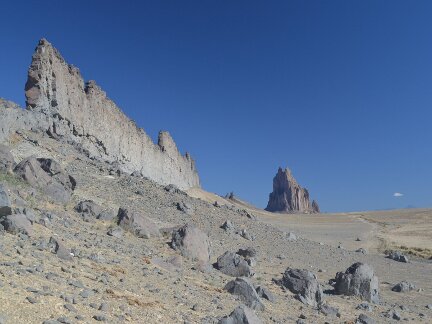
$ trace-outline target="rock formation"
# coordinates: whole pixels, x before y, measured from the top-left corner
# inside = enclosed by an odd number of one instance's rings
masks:
[[[176,145],[168,132],[160,132],[157,145],[153,143],[149,136],[131,120],[107,97],[105,92],[93,81],[84,82],[78,68],[66,63],[58,52],[47,40],[41,39],[33,55],[25,88],[27,111],[21,110],[16,104],[0,99],[0,141],[7,141],[8,137],[17,130],[38,130],[48,132],[52,137],[76,144],[90,157],[117,164],[124,171],[130,173],[137,171],[144,176],[162,184],[174,184],[182,189],[200,186],[199,178],[195,168],[195,163],[188,153],[183,156],[178,150]]]
[[[268,204],[265,210],[272,212],[284,212],[293,213],[297,212],[302,213],[319,213],[319,208],[318,203],[314,200],[311,204],[308,190],[300,186],[295,179],[288,168],[285,169],[279,168],[277,173],[273,180],[273,191],[269,196]]]

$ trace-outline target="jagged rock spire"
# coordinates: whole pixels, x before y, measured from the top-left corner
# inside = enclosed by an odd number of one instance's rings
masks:
[[[268,204],[265,210],[272,212],[284,212],[293,213],[297,212],[302,213],[319,213],[319,207],[316,201],[310,202],[309,192],[306,188],[302,188],[297,182],[288,168],[284,170],[279,167],[278,171],[273,180],[273,191],[269,196]]]

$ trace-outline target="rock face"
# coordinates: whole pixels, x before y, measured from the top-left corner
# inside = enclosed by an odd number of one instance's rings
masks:
[[[335,280],[335,292],[338,294],[343,294],[349,296],[359,296],[363,299],[373,303],[379,303],[379,285],[378,278],[374,275],[374,271],[369,265],[358,262],[349,267],[345,272],[337,272]]]
[[[309,193],[306,189],[300,186],[292,175],[289,169],[282,170],[282,168],[279,168],[277,173],[273,180],[273,191],[269,196],[268,204],[266,210],[271,212],[302,213],[319,213],[319,207],[316,201],[310,202]]]
[[[183,190],[200,185],[194,162],[188,153],[184,156],[180,154],[173,140],[168,132],[160,132],[157,145],[153,143],[149,136],[131,120],[107,97],[105,92],[93,81],[85,83],[78,69],[71,65],[67,64],[58,51],[46,40],[42,39],[39,43],[32,58],[32,62],[28,72],[28,77],[25,89],[27,108],[40,121],[24,128],[44,128],[55,138],[62,138],[70,142],[79,144],[89,156],[110,162],[118,163],[124,171],[129,173],[137,172],[161,184],[174,184]],[[22,120],[27,123],[27,116],[22,117],[20,112],[14,111],[9,118],[12,121]]]

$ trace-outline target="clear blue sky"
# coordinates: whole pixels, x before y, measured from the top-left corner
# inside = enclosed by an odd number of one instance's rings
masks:
[[[78,66],[86,80],[95,79],[121,108],[154,138],[160,129],[170,130],[181,151],[189,150],[196,160],[203,188],[221,194],[231,191],[261,207],[265,207],[278,166],[289,166],[297,179],[318,201],[323,211],[350,211],[415,206],[432,208],[432,18],[432,1],[345,1],[247,1],[217,0],[176,1],[18,1],[3,1],[1,7],[0,96],[24,104],[24,86],[32,52],[39,38],[45,37],[57,47],[69,63]],[[396,192],[403,193],[402,197],[393,197]]]

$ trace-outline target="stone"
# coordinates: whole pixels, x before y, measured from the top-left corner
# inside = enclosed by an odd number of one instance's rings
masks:
[[[12,213],[11,204],[6,186],[2,184],[0,184],[0,217],[9,215]]]
[[[272,303],[276,301],[276,300],[275,296],[271,293],[271,291],[266,288],[262,286],[258,286],[256,289],[256,291],[259,297],[266,299]]]
[[[388,254],[387,258],[391,259],[395,261],[406,263],[410,262],[409,261],[408,257],[403,254],[399,251],[393,251]]]
[[[296,234],[292,233],[293,232],[288,232],[286,235],[286,239],[290,242],[292,242],[297,241],[297,237]]]
[[[75,207],[75,209],[78,213],[85,214],[91,217],[96,218],[102,211],[102,207],[98,204],[91,200],[86,200],[78,203]]]
[[[340,317],[340,314],[338,309],[327,304],[322,304],[319,308],[320,312],[329,317]]]
[[[226,316],[220,320],[219,320],[218,324],[261,324],[263,323],[257,316],[252,309],[251,309],[244,305],[241,305],[236,308],[233,311],[230,315]]]
[[[27,215],[21,214],[14,214],[12,215],[4,216],[0,219],[0,223],[8,233],[16,235],[20,233],[22,233],[26,235],[31,236],[33,235],[33,229],[31,223],[26,216]]]
[[[4,171],[10,173],[11,173],[15,165],[15,160],[8,147],[2,144],[0,144],[0,171]]]
[[[398,321],[401,320],[401,316],[398,311],[397,311],[393,309],[394,310],[390,310],[384,315],[388,318],[393,319]]]
[[[184,202],[180,202],[176,204],[177,208],[177,209],[189,215],[192,215],[193,213],[193,207],[190,203]]]
[[[29,157],[20,162],[14,169],[15,173],[26,181],[32,186],[39,189],[55,201],[61,203],[67,203],[70,199],[72,193],[76,186],[76,182],[74,178],[66,174],[54,160],[41,158],[37,159],[34,157]]]
[[[415,289],[416,287],[415,285],[411,283],[406,281],[403,281],[393,286],[391,290],[395,292],[407,292]]]
[[[239,277],[243,276],[246,277],[250,277],[254,275],[254,272],[251,267],[245,259],[241,256],[235,253],[227,251],[223,255],[219,256],[215,265],[215,268],[227,275],[235,277]]]
[[[230,231],[234,231],[234,226],[230,220],[226,220],[222,225],[221,228],[228,232]]]
[[[153,143],[150,137],[121,111],[116,105],[94,81],[84,82],[79,69],[67,63],[58,51],[45,39],[41,39],[33,55],[25,88],[26,103],[27,109],[24,115],[34,125],[46,131],[54,138],[63,139],[76,145],[91,158],[114,163],[118,163],[118,167],[129,174],[137,170],[144,176],[164,185],[173,184],[182,189],[187,189],[200,186],[199,177],[195,167],[195,162],[188,153],[182,155],[168,132],[160,132],[157,144]],[[15,122],[17,112],[7,121]],[[31,119],[42,120],[36,123]]]
[[[199,263],[204,266],[207,265],[210,259],[211,252],[210,241],[208,237],[205,233],[195,226],[191,224],[187,224],[174,231],[172,235],[171,245],[175,250],[179,250],[184,257],[191,259]]]
[[[344,272],[337,272],[335,279],[335,293],[350,296],[358,296],[367,301],[374,303],[379,303],[379,285],[378,278],[374,275],[374,271],[369,265],[358,262],[352,265]]]
[[[50,247],[51,251],[52,252],[56,254],[58,258],[69,261],[73,259],[73,258],[70,252],[70,249],[66,248],[66,246],[59,240],[53,237],[51,237],[48,246]]]
[[[356,309],[361,310],[367,311],[370,312],[372,311],[372,308],[370,304],[366,302],[364,302],[360,304],[356,307]]]
[[[356,322],[356,324],[376,324],[376,321],[372,318],[365,314],[360,314],[357,319]]]
[[[236,253],[239,255],[243,256],[245,258],[252,258],[257,256],[257,254],[258,254],[256,249],[252,247],[249,247],[245,248],[240,248]]]
[[[301,213],[315,213],[320,211],[316,201],[313,207],[311,203],[308,190],[300,186],[292,175],[291,171],[287,167],[284,171],[281,167],[273,180],[273,191],[269,196],[269,200],[265,210],[272,212]]]
[[[243,277],[240,277],[227,283],[224,289],[230,293],[239,297],[245,304],[247,306],[255,310],[264,311],[264,305],[261,300],[257,293],[252,284],[248,279]]]
[[[296,294],[297,298],[303,303],[314,307],[318,307],[322,304],[323,300],[323,294],[321,285],[319,284],[316,276],[311,272],[307,270],[301,269],[295,269],[287,268],[280,283],[285,287],[289,289],[292,293]]]
[[[364,248],[360,248],[355,251],[355,252],[363,254],[367,254],[367,252]]]
[[[120,208],[118,214],[118,225],[125,230],[130,232],[139,238],[143,238],[148,239],[154,237],[160,237],[161,235],[159,228],[153,221],[141,213],[139,212],[129,210],[124,208]]]
[[[108,229],[107,235],[112,236],[117,238],[121,238],[123,235],[123,229],[121,227],[117,226],[116,227],[112,227]]]

